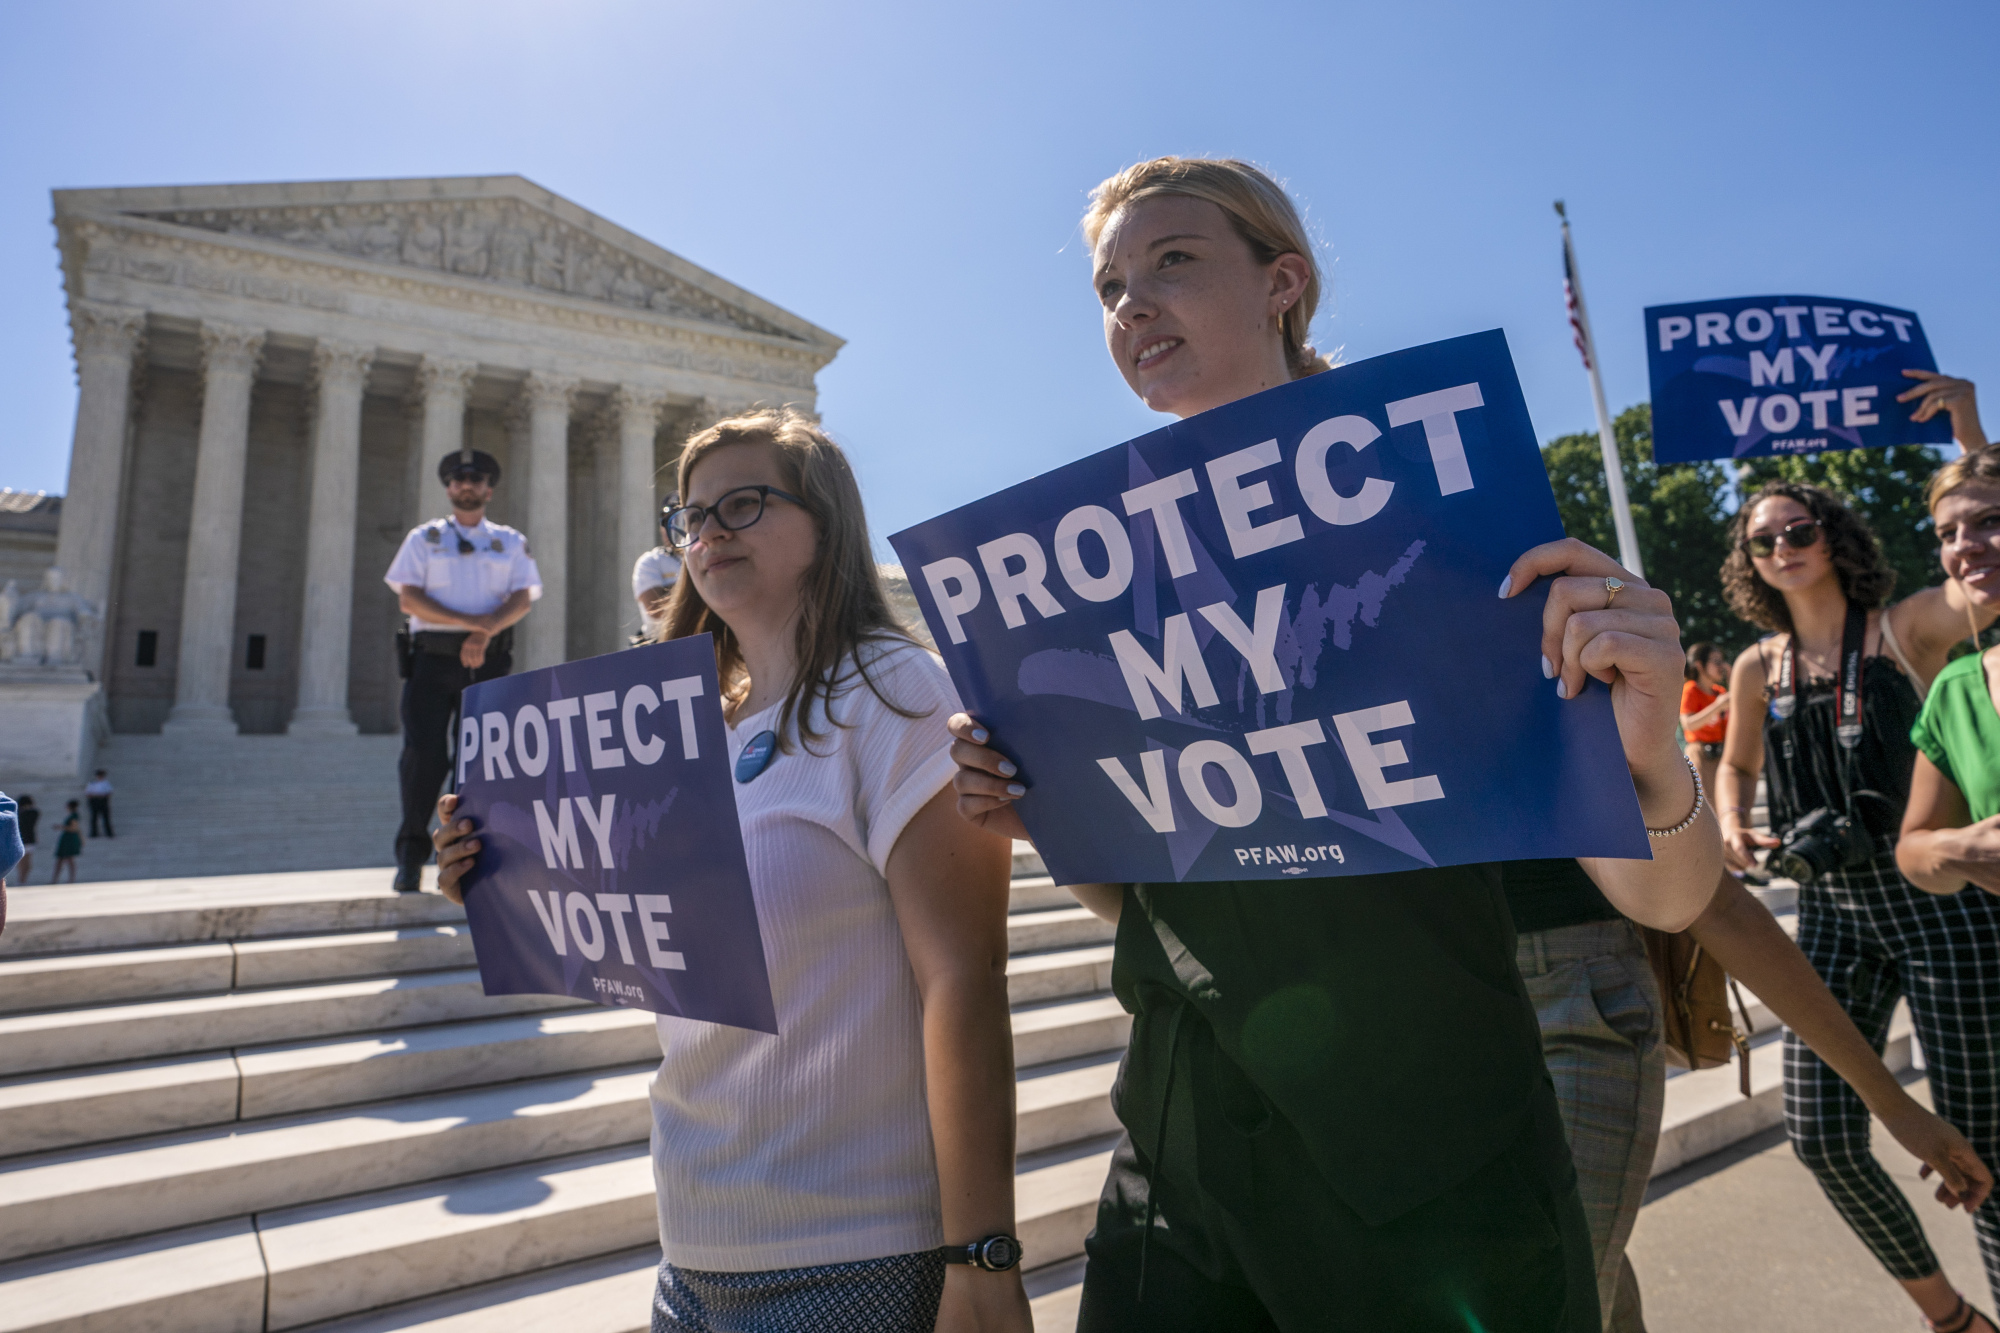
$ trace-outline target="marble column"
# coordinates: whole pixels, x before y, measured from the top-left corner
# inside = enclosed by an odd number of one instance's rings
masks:
[[[145,311],[80,299],[70,304],[79,393],[65,502],[59,531],[56,564],[65,572],[69,588],[102,609],[110,621],[108,602],[115,559],[135,358],[144,340]],[[84,665],[95,672],[102,663],[93,661]]]
[[[406,480],[406,529],[445,514],[448,507],[436,478],[436,466],[446,453],[463,448],[466,399],[477,368],[474,362],[426,356],[417,370],[415,392],[421,403],[420,427]]]
[[[567,661],[567,596],[569,424],[578,379],[534,371],[527,377],[523,390],[529,413],[528,487],[524,531],[537,562],[545,591],[521,626],[525,657],[517,665],[533,670]]]
[[[313,355],[316,400],[301,632],[298,703],[287,730],[291,734],[353,735],[358,731],[347,708],[358,495],[361,417],[366,380],[374,348],[322,339]]]
[[[672,489],[655,477],[655,439],[665,398],[661,393],[621,385],[612,396],[612,407],[618,418],[618,460],[608,512],[617,516],[617,572],[627,575],[639,555],[659,544],[659,501],[661,490]],[[613,624],[638,623],[638,610],[630,601],[629,577],[619,579],[619,614]]]
[[[204,381],[183,599],[175,702],[162,728],[167,733],[235,734],[237,730],[229,704],[251,394],[265,339],[264,330],[205,320],[200,331]]]

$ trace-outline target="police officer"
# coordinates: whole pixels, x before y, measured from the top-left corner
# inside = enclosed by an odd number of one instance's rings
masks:
[[[636,559],[632,574],[633,595],[643,619],[642,631],[635,641],[649,639],[658,629],[663,620],[668,599],[681,573],[681,561],[666,544],[665,515],[679,504],[677,495],[663,496],[661,511],[661,545],[643,553]]]
[[[486,452],[467,449],[445,455],[437,468],[452,507],[452,516],[428,522],[410,531],[384,577],[409,619],[409,631],[398,639],[404,685],[400,704],[405,743],[398,763],[403,817],[396,837],[397,891],[417,892],[423,866],[432,849],[428,831],[434,805],[451,764],[450,733],[463,688],[508,674],[511,668],[512,627],[543,592],[538,570],[523,533],[484,518],[501,470],[496,460]]]

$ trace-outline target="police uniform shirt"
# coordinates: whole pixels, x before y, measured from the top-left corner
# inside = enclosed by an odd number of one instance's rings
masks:
[[[526,588],[532,600],[543,595],[539,572],[522,533],[510,527],[483,519],[475,528],[463,528],[453,519],[436,519],[410,531],[383,580],[399,593],[405,589],[421,591],[446,609],[471,615],[486,615],[498,609],[512,593]],[[432,623],[412,615],[412,631],[464,632],[461,626]],[[461,540],[471,546],[470,552],[461,551]]]
[[[664,547],[655,547],[639,556],[633,568],[632,578],[634,599],[639,599],[643,593],[656,588],[672,588],[681,573],[682,561]],[[657,619],[647,616],[648,626],[657,625]]]

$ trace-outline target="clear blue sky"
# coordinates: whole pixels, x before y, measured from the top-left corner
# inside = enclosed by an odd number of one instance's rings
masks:
[[[824,418],[857,457],[877,536],[1159,424],[1125,389],[1104,353],[1076,222],[1090,185],[1127,162],[1167,152],[1233,154],[1268,164],[1308,206],[1332,282],[1315,336],[1353,359],[1496,325],[1507,331],[1542,439],[1592,426],[1587,385],[1563,318],[1554,197],[1569,202],[1614,410],[1647,396],[1639,314],[1646,304],[1786,290],[1865,299],[1918,310],[1944,367],[1987,382],[1989,430],[2000,423],[2000,8],[1990,4],[1229,3],[922,5],[356,0],[330,4],[16,2],[0,13],[0,486],[63,490],[75,396],[47,192],[55,187],[518,172],[848,338],[821,382]]]

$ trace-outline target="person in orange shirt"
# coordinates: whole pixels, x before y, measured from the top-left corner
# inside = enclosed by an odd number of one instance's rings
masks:
[[[1726,731],[1728,708],[1727,685],[1729,662],[1723,651],[1713,643],[1697,642],[1687,649],[1684,685],[1680,707],[1680,722],[1687,743],[1685,753],[1700,771],[1705,791],[1712,796]]]

